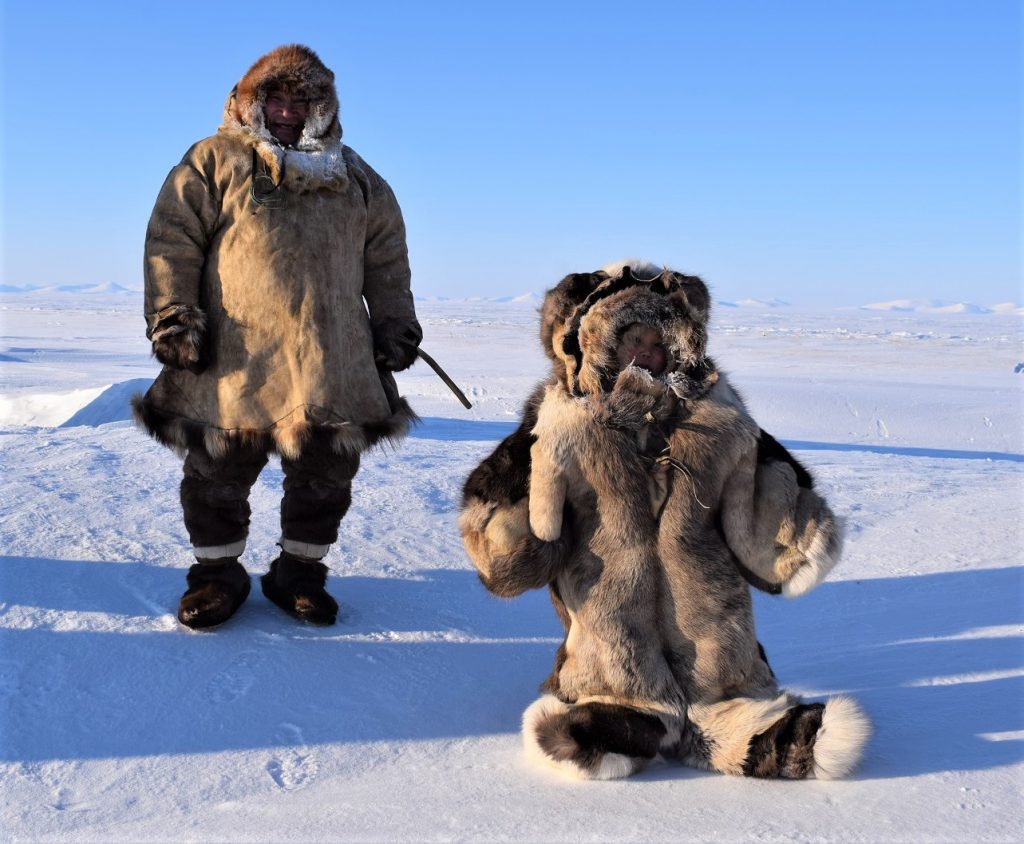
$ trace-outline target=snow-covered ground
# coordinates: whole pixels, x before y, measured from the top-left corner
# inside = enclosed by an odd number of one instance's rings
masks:
[[[1022,548],[1024,468],[1022,319],[1014,306],[954,307],[898,301],[867,309],[805,310],[773,301],[718,308],[711,351],[742,389],[761,425],[795,449],[849,525],[845,559],[828,582],[802,600],[756,596],[759,635],[782,682],[811,697],[845,691],[861,701],[876,725],[866,760],[853,779],[837,782],[744,781],[662,763],[625,782],[580,784],[527,766],[519,749],[518,719],[550,667],[561,632],[544,593],[499,602],[481,588],[462,550],[455,523],[463,478],[513,425],[521,400],[543,371],[534,296],[495,301],[422,301],[425,344],[476,404],[466,412],[422,363],[399,380],[425,422],[399,450],[367,455],[340,541],[328,558],[343,618],[332,628],[302,627],[265,601],[257,588],[235,618],[215,633],[189,633],[173,617],[190,560],[177,505],[178,461],[127,422],[126,399],[154,376],[137,293],[110,286],[92,289],[4,290],[0,347],[0,638],[0,839],[15,841],[426,840],[1019,841],[1024,823],[1024,668]],[[260,574],[275,553],[280,470],[272,463],[253,491],[253,528],[245,563]]]

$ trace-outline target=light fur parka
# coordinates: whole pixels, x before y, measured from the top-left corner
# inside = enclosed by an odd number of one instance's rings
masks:
[[[167,334],[184,332],[200,363],[191,370],[166,366],[148,392],[132,402],[136,418],[153,436],[179,451],[198,443],[217,456],[238,442],[297,458],[314,429],[327,433],[336,451],[359,453],[381,438],[401,436],[414,416],[389,373],[375,366],[372,327],[415,323],[404,224],[395,196],[385,181],[343,142],[333,75],[310,49],[295,45],[276,49],[259,60],[231,92],[218,133],[194,145],[167,177],[152,213],[145,241],[145,307],[148,335],[156,344]],[[268,89],[282,83],[309,100],[308,116],[296,148],[283,148],[266,129],[263,110]]]
[[[467,480],[460,524],[465,544],[485,586],[504,597],[547,585],[567,632],[544,696],[524,714],[524,741],[531,756],[587,778],[627,776],[659,753],[708,769],[757,776],[842,776],[854,766],[867,734],[867,724],[851,700],[836,697],[825,704],[806,704],[781,690],[756,638],[749,585],[795,597],[814,587],[839,559],[842,530],[803,467],[753,421],[738,396],[705,353],[709,297],[701,279],[652,267],[615,266],[600,272],[571,276],[547,294],[542,313],[542,337],[554,374],[529,400],[523,422]],[[670,358],[667,371],[658,378],[632,365],[617,373],[615,349],[624,329],[634,322],[659,328]]]

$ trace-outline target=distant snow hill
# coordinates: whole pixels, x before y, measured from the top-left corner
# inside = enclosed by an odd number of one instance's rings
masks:
[[[0,286],[0,293],[20,295],[31,295],[59,293],[64,294],[89,295],[100,294],[137,295],[141,293],[141,289],[128,288],[112,282],[93,285],[82,284],[54,285],[41,286],[37,285],[27,285],[21,286],[4,284]]]
[[[899,299],[886,302],[876,303],[861,306],[865,310],[902,313],[958,314],[988,314],[992,313],[1024,315],[1024,308],[1012,302],[998,304],[986,307],[964,302],[950,304],[936,300]]]
[[[498,304],[539,305],[543,297],[533,292],[528,292],[517,295],[505,295],[489,297],[478,296],[468,297],[461,297],[414,295],[414,301],[436,303],[451,302],[455,303],[462,302],[471,302],[475,303],[486,302]]]
[[[788,307],[791,303],[775,298],[767,300],[752,298],[745,298],[734,302],[726,301],[720,301],[716,303],[718,306],[734,308],[767,308]]]

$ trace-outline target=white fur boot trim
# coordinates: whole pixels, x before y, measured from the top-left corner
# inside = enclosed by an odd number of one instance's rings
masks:
[[[846,776],[853,771],[860,759],[865,745],[871,734],[871,725],[859,706],[853,699],[843,696],[827,699],[813,749],[813,777],[819,779],[834,779]]]
[[[282,537],[277,544],[287,553],[314,560],[321,560],[328,552],[331,546],[330,544],[316,544],[292,540]]]
[[[232,543],[218,546],[197,546],[193,548],[193,552],[197,560],[213,560],[226,557],[238,557],[244,552],[247,540],[243,539]]]

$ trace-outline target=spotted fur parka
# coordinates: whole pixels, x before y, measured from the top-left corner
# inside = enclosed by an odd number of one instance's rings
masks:
[[[218,133],[195,144],[167,177],[153,210],[145,240],[145,313],[148,333],[157,356],[172,340],[184,360],[165,367],[147,393],[132,402],[136,418],[154,437],[181,451],[196,443],[217,456],[238,442],[296,458],[315,429],[325,434],[337,452],[359,453],[381,438],[401,436],[414,416],[391,375],[375,362],[374,335],[418,331],[411,290],[404,221],[391,187],[343,141],[333,74],[310,49],[292,44],[275,50],[259,59],[229,94]],[[265,126],[264,109],[268,89],[283,84],[308,101],[308,116],[295,147],[282,148]]]
[[[552,362],[552,375],[528,400],[522,423],[469,477],[460,522],[464,542],[485,586],[500,597],[547,586],[567,633],[545,692],[524,714],[524,743],[531,757],[589,779],[628,776],[658,754],[711,770],[764,777],[842,777],[854,767],[867,735],[867,723],[852,700],[840,697],[810,705],[780,689],[756,636],[749,586],[795,597],[815,587],[839,559],[841,527],[802,466],[752,420],[742,401],[705,353],[709,296],[699,278],[649,266],[624,266],[569,276],[547,294],[542,311],[541,339]],[[615,349],[623,330],[634,322],[659,328],[670,359],[659,378],[633,365],[618,371]]]

